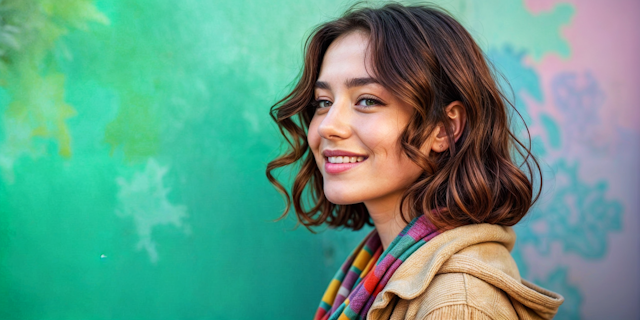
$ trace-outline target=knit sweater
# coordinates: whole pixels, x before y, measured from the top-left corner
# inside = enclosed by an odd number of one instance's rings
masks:
[[[520,278],[517,266],[510,253],[515,241],[515,234],[511,228],[487,224],[477,224],[460,227],[444,232],[432,239],[411,255],[397,270],[384,288],[377,296],[367,315],[367,319],[484,319],[552,319],[564,299],[561,295],[541,288]]]

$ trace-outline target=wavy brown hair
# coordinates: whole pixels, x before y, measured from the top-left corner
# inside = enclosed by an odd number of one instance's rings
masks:
[[[337,205],[329,202],[324,195],[322,175],[308,146],[306,133],[314,113],[314,88],[325,52],[336,38],[354,31],[361,31],[369,36],[369,47],[374,75],[379,83],[414,108],[414,115],[398,141],[408,157],[423,169],[423,173],[403,194],[400,208],[408,208],[408,212],[402,212],[404,220],[411,219],[423,214],[440,229],[449,229],[468,224],[487,223],[510,226],[516,224],[528,211],[539,196],[542,186],[540,166],[530,151],[531,141],[527,128],[528,146],[522,143],[510,129],[510,119],[513,114],[520,115],[498,86],[493,71],[483,53],[471,36],[459,23],[441,9],[428,6],[406,6],[392,2],[379,8],[352,7],[341,18],[319,25],[306,40],[303,71],[293,90],[281,100],[271,107],[271,115],[290,147],[285,153],[269,163],[266,172],[268,179],[284,195],[286,207],[283,217],[287,215],[292,205],[300,223],[308,228],[325,224],[335,227],[341,226],[357,230],[371,223],[365,204]],[[450,149],[434,156],[426,157],[419,149],[438,125],[443,125],[448,136]],[[460,101],[466,110],[467,119],[463,134],[454,142],[445,107],[455,101]],[[295,164],[297,172],[290,192],[273,176],[273,170]],[[534,180],[537,176],[540,180],[534,197]],[[515,165],[515,157],[523,161],[520,165]]]

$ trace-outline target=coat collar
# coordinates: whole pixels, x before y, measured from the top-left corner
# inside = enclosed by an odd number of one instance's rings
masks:
[[[444,264],[457,252],[472,245],[487,242],[497,242],[503,244],[510,252],[515,244],[515,234],[512,228],[488,224],[472,224],[446,231],[430,240],[410,256],[395,272],[385,287],[377,296],[368,313],[368,318],[376,318],[370,316],[378,310],[384,309],[392,299],[394,295],[405,300],[411,300],[423,293]]]

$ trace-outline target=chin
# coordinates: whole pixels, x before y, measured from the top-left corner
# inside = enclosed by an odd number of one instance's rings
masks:
[[[324,192],[327,199],[332,203],[338,205],[349,205],[359,203],[363,201],[357,197],[355,197],[347,192],[341,192],[337,190],[328,190],[325,188]]]

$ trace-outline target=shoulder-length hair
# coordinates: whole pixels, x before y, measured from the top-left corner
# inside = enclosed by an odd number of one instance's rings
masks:
[[[398,141],[409,158],[423,169],[423,173],[403,194],[400,208],[408,208],[408,212],[402,212],[404,220],[424,214],[439,229],[449,229],[468,224],[487,223],[510,226],[516,224],[527,212],[539,196],[542,185],[541,179],[533,198],[534,172],[541,173],[540,167],[530,150],[530,136],[528,147],[518,140],[509,127],[510,117],[507,106],[520,115],[502,92],[483,53],[471,36],[457,21],[440,9],[422,6],[408,6],[392,3],[379,8],[351,8],[341,18],[319,25],[306,41],[303,71],[291,93],[271,107],[271,115],[290,147],[285,153],[269,163],[266,170],[267,178],[284,196],[287,205],[282,217],[287,215],[292,204],[300,223],[308,228],[325,224],[334,227],[345,227],[357,230],[372,222],[364,204],[338,205],[329,202],[323,193],[323,178],[307,142],[307,133],[313,114],[314,88],[326,50],[335,39],[350,32],[362,31],[369,36],[369,47],[375,78],[386,88],[414,108],[414,115]],[[433,157],[426,157],[419,149],[437,126],[442,124],[449,138],[449,149]],[[466,110],[467,119],[463,134],[454,142],[445,107],[454,101],[460,101]],[[274,178],[272,171],[293,164],[299,168],[290,192]],[[517,152],[522,161],[520,166],[513,162]]]

